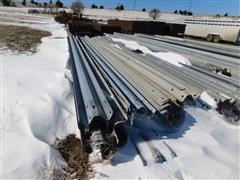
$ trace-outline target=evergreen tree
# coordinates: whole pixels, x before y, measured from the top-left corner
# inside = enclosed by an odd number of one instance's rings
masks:
[[[26,6],[26,0],[23,0],[22,3],[23,6]]]
[[[63,8],[63,3],[59,0],[57,0],[55,4],[55,6],[59,8]]]

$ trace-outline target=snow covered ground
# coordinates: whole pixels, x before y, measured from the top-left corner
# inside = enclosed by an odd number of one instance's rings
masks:
[[[103,178],[107,177],[111,179],[119,178],[140,179],[158,178],[177,179],[239,179],[240,174],[239,159],[239,127],[235,127],[226,123],[220,115],[216,111],[202,108],[200,104],[195,105],[197,106],[189,106],[185,107],[185,115],[182,126],[173,133],[160,131],[158,136],[152,135],[151,142],[167,157],[167,161],[163,163],[155,163],[144,166],[134,147],[133,142],[129,139],[128,144],[117,153],[112,160],[104,165],[100,164],[95,165],[96,169],[98,173],[97,177]],[[163,141],[167,143],[174,151],[177,155],[177,157],[171,158],[163,144]],[[156,124],[149,122],[149,133],[153,127],[156,129]]]
[[[108,19],[112,19],[131,20],[143,20],[148,21],[146,20],[151,20],[153,19],[149,16],[149,12],[135,11],[129,10],[119,11],[111,9],[95,9],[86,8],[83,12],[84,15],[90,18],[97,19],[107,20]],[[161,16],[157,17],[157,21],[163,21],[175,23],[177,22],[180,23],[184,23],[184,19],[188,17],[189,16],[178,15],[170,13],[160,13],[160,15]]]
[[[151,20],[153,19],[149,16],[149,12],[136,11],[130,10],[118,11],[114,9],[97,9],[85,8],[83,12],[83,15],[87,16],[88,18],[105,20],[110,19],[132,20],[144,20],[146,21]],[[185,19],[194,18],[200,18],[207,19],[205,18],[213,19],[211,18],[216,19],[216,17],[212,16],[205,16],[201,15],[188,16],[171,13],[165,12],[159,14],[161,15],[155,20],[171,23],[178,23],[183,24]],[[229,17],[221,17],[221,19],[226,20],[233,19],[235,18]]]
[[[6,24],[23,25],[50,31],[53,36],[43,38],[36,54],[13,54],[10,52],[1,52],[1,113],[1,164],[2,170],[1,174],[4,179],[45,179],[51,170],[64,164],[64,160],[60,156],[51,146],[56,137],[62,137],[70,133],[76,133],[79,137],[79,133],[76,122],[72,91],[68,81],[64,76],[65,67],[68,56],[67,34],[63,26],[56,23],[52,17],[46,16],[26,14],[26,9],[19,9],[15,8],[13,13],[10,9],[1,7],[0,12],[2,23]],[[186,106],[182,126],[173,132],[159,131],[159,136],[151,135],[151,142],[163,151],[163,140],[176,152],[177,156],[173,158],[167,156],[168,160],[163,163],[153,163],[144,167],[130,139],[125,147],[124,147],[114,156],[112,160],[105,163],[95,164],[96,178],[121,178],[136,179],[143,178],[194,179],[199,178],[212,179],[240,179],[239,139],[240,131],[238,127],[229,124],[225,122],[222,116],[212,109],[204,109],[198,102],[195,106]],[[206,93],[201,96],[209,105],[214,105],[210,97]],[[149,123],[146,129],[157,128],[156,123],[152,123],[148,120]]]
[[[2,170],[1,174],[4,179],[43,179],[51,174],[51,170],[60,166],[65,163],[58,152],[51,146],[57,137],[62,138],[71,133],[79,134],[75,113],[73,94],[69,82],[64,76],[65,67],[69,56],[68,51],[67,34],[63,26],[55,22],[53,18],[49,16],[38,16],[26,14],[22,12],[16,12],[10,13],[1,8],[1,14],[5,13],[11,18],[5,18],[0,24],[6,24],[28,26],[34,28],[46,30],[52,33],[53,35],[42,39],[42,43],[38,47],[38,51],[34,54],[19,54],[8,52],[1,52],[1,90],[2,96],[1,133],[1,143],[2,147],[1,158],[1,164]],[[21,20],[25,20],[24,24]]]

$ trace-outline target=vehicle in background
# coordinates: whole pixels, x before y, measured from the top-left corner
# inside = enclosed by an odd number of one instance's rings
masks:
[[[210,42],[214,42],[217,43],[221,41],[223,41],[232,42],[236,44],[240,44],[240,19],[213,19],[215,18],[207,19],[208,18],[202,19],[193,18],[189,19],[185,19],[186,28],[185,31],[184,36],[187,37],[198,37],[203,38]]]

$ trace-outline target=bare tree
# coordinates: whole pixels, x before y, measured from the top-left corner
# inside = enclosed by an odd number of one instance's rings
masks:
[[[77,15],[77,17],[80,17],[81,13],[84,8],[84,6],[82,2],[78,0],[77,1],[72,3],[71,8],[73,11],[73,13]]]
[[[153,18],[153,20],[156,20],[160,15],[160,10],[158,9],[153,9],[149,12],[149,16]]]

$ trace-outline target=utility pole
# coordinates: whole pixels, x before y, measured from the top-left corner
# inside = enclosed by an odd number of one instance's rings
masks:
[[[188,11],[191,11],[192,5],[192,0],[189,1],[189,6]]]
[[[135,10],[136,4],[136,0],[134,0],[133,9],[134,10]]]
[[[191,11],[192,7],[192,0],[189,0],[189,4],[188,11]]]

